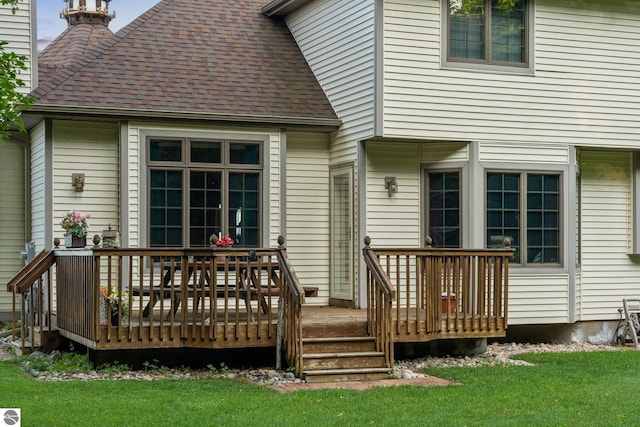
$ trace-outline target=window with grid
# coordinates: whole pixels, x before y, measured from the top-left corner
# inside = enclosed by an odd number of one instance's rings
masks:
[[[443,172],[427,172],[428,202],[428,233],[432,240],[432,246],[444,248],[456,248],[460,247],[460,175],[458,171],[447,171]]]
[[[262,162],[261,146],[260,142],[219,140],[157,139],[152,138],[148,140],[149,206],[149,247],[208,247],[210,235],[231,237],[236,244],[248,247],[258,247],[260,242],[260,217]]]
[[[515,251],[513,262],[525,265],[542,264],[560,264],[560,174],[536,173],[509,173],[491,172],[487,174],[486,215],[486,237],[488,247],[500,247],[508,236],[512,242],[511,246]]]
[[[513,66],[528,66],[528,33],[527,0],[447,0],[448,24],[448,45],[447,60],[455,62],[466,62]]]

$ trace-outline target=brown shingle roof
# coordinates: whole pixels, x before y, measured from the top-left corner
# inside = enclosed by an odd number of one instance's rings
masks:
[[[266,17],[261,12],[262,0],[164,0],[115,34],[86,50],[75,62],[65,61],[66,68],[50,76],[51,61],[44,61],[47,66],[39,87],[31,94],[39,99],[33,111],[43,106],[83,107],[90,109],[127,109],[154,112],[172,112],[272,118],[294,117],[335,121],[337,117],[283,21]],[[53,49],[64,50],[62,42],[69,43],[68,29],[51,48],[43,52],[43,56]]]
[[[78,24],[70,26],[58,37],[45,48],[38,56],[38,75],[40,81],[47,81],[60,70],[68,67],[74,63],[76,59],[81,57],[89,52],[90,48],[98,45],[102,42],[112,43],[119,40],[105,25]]]

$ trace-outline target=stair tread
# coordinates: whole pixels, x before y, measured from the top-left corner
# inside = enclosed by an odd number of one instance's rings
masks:
[[[384,356],[384,352],[374,351],[362,351],[358,352],[338,352],[316,353],[304,353],[303,356],[305,358],[337,358],[360,357],[380,357]]]
[[[339,337],[311,337],[303,338],[303,343],[316,343],[337,342],[373,341],[375,341],[374,337],[363,336],[347,337],[337,336]]]
[[[323,375],[346,374],[371,373],[384,373],[391,372],[391,368],[384,367],[382,368],[339,368],[333,369],[311,370],[303,370],[303,374],[308,375]]]

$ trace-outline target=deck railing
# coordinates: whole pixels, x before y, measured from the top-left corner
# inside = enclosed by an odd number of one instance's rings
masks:
[[[21,310],[14,309],[14,313],[22,313],[22,337],[33,336],[25,327],[39,324],[51,326],[51,300],[56,300],[55,318],[60,334],[93,349],[129,349],[183,347],[216,348],[276,346],[277,330],[280,325],[289,363],[294,363],[302,344],[300,309],[305,296],[282,245],[279,249],[227,248],[197,249],[108,249],[104,248],[57,250],[40,254],[7,284],[15,296],[31,294],[32,298],[13,298],[22,302]],[[282,296],[281,324],[278,325],[278,306]]]
[[[278,237],[279,248],[277,252],[278,259],[281,269],[281,281],[280,285],[282,298],[279,302],[278,319],[278,331],[279,331],[277,343],[284,345],[284,353],[289,365],[294,368],[296,376],[301,377],[303,365],[302,312],[302,306],[305,300],[305,292],[301,285],[290,261],[287,256],[284,244],[284,238]],[[282,353],[278,348],[277,357]],[[280,368],[280,363],[277,363],[277,367]]]
[[[281,268],[274,249],[215,248],[211,249],[93,249],[94,266],[93,289],[97,295],[93,302],[95,312],[92,321],[97,343],[129,342],[150,343],[156,341],[174,342],[173,346],[227,347],[229,343],[242,343],[247,346],[274,345],[276,337],[276,314],[277,300],[280,296]]]
[[[365,239],[365,247],[363,251],[364,260],[367,267],[367,326],[369,334],[376,338],[376,350],[384,353],[385,357],[385,365],[392,368],[394,360],[394,347],[393,342],[394,334],[392,333],[393,325],[392,305],[396,297],[396,292],[387,275],[383,269],[373,251],[369,246],[371,239],[367,236]]]
[[[383,270],[385,278],[396,291],[393,312],[395,326],[394,335],[399,340],[478,337],[503,336],[506,332],[508,313],[508,274],[509,260],[513,252],[509,247],[502,249],[436,249],[428,247],[414,250],[390,248],[366,249],[377,261],[377,266]],[[370,276],[379,274],[366,263]]]

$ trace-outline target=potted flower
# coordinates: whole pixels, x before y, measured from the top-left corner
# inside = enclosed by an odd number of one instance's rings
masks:
[[[76,210],[67,213],[60,223],[60,224],[65,231],[65,247],[69,248],[84,247],[86,246],[86,239],[88,227],[87,219],[92,215],[88,214],[83,214]]]
[[[221,248],[226,248],[232,246],[235,242],[232,238],[228,237],[221,237],[217,238],[214,234],[211,239],[215,239],[214,243],[216,247]],[[216,258],[218,262],[223,263],[227,262],[226,261],[226,257],[222,255],[218,255]]]
[[[111,293],[108,292],[107,288],[100,286],[101,298],[101,315],[103,314],[107,317],[103,323],[101,320],[101,324],[106,324],[108,319],[113,327],[118,325],[118,313],[120,313],[121,319],[125,320],[125,319],[129,312],[129,295],[127,291],[123,290],[118,294],[117,288],[112,288]]]

